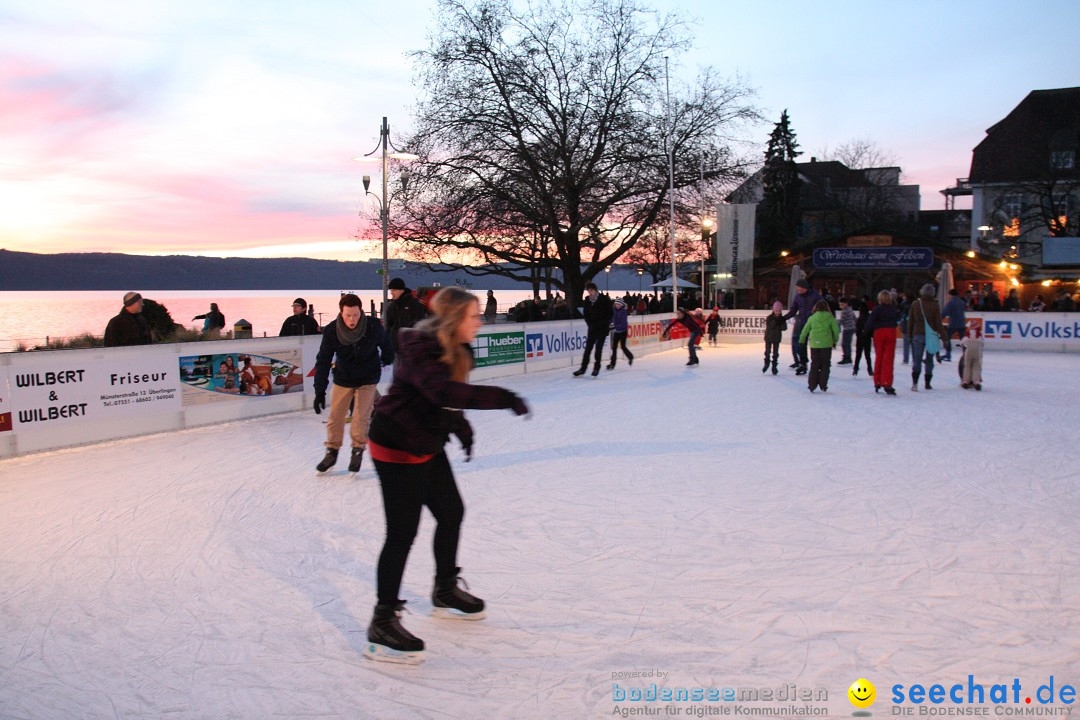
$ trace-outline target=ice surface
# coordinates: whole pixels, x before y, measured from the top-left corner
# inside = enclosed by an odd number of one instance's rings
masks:
[[[758,345],[703,349],[700,367],[685,368],[685,352],[668,351],[593,377],[571,378],[569,369],[494,381],[526,396],[535,411],[528,422],[505,411],[469,413],[477,434],[476,459],[465,465],[456,446],[450,451],[467,509],[459,561],[474,593],[488,600],[488,619],[470,624],[430,618],[432,518],[426,514],[405,575],[406,627],[427,642],[427,662],[417,667],[377,664],[360,656],[374,599],[374,565],[384,532],[380,495],[370,460],[355,479],[343,470],[317,477],[324,426],[315,414],[299,413],[0,461],[0,718],[599,718],[612,716],[612,673],[661,670],[672,687],[827,687],[831,715],[851,716],[845,688],[861,676],[878,684],[877,716],[889,715],[888,688],[892,683],[1007,682],[1080,682],[1080,504],[1076,411],[1080,380],[1076,354],[988,353],[982,393],[959,389],[955,363],[938,370],[932,391],[909,392],[908,367],[897,367],[897,398],[874,394],[871,381],[835,364],[828,394],[809,394],[803,377],[761,375]]]

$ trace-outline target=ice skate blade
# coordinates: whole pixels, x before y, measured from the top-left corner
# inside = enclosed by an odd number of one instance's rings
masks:
[[[373,643],[369,641],[365,647],[362,655],[374,661],[409,665],[417,665],[423,662],[425,658],[425,651],[402,651],[393,649],[377,643]]]
[[[432,617],[444,619],[473,621],[483,619],[487,616],[485,609],[475,613],[465,613],[456,609],[452,608],[433,607],[432,612]]]

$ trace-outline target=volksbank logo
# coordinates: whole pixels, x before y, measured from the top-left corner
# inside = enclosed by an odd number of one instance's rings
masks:
[[[1012,322],[1000,320],[985,320],[984,336],[987,338],[994,338],[1007,339],[1012,337]]]
[[[544,337],[542,333],[535,333],[526,335],[526,358],[544,357]]]

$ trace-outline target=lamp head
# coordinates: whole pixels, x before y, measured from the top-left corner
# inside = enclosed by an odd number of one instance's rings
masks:
[[[370,175],[364,175],[362,179],[363,185],[365,192],[368,192],[369,190],[371,179]]]
[[[407,169],[403,169],[400,174],[400,178],[402,190],[407,192],[408,184],[411,178],[411,172]]]

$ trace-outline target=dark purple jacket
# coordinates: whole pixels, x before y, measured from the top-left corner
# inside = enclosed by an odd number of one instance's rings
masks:
[[[413,329],[402,329],[398,337],[398,352],[393,381],[387,393],[377,402],[369,433],[370,439],[382,446],[418,454],[440,453],[452,431],[466,444],[471,444],[472,430],[460,409],[494,409],[511,408],[517,398],[514,393],[501,387],[469,384],[450,379],[450,367],[440,360],[443,350],[435,335],[423,323]]]
[[[796,331],[800,330],[805,324],[814,311],[813,309],[817,302],[823,298],[814,288],[810,288],[803,294],[796,293],[788,313],[784,317],[785,320],[795,317],[795,327]]]

